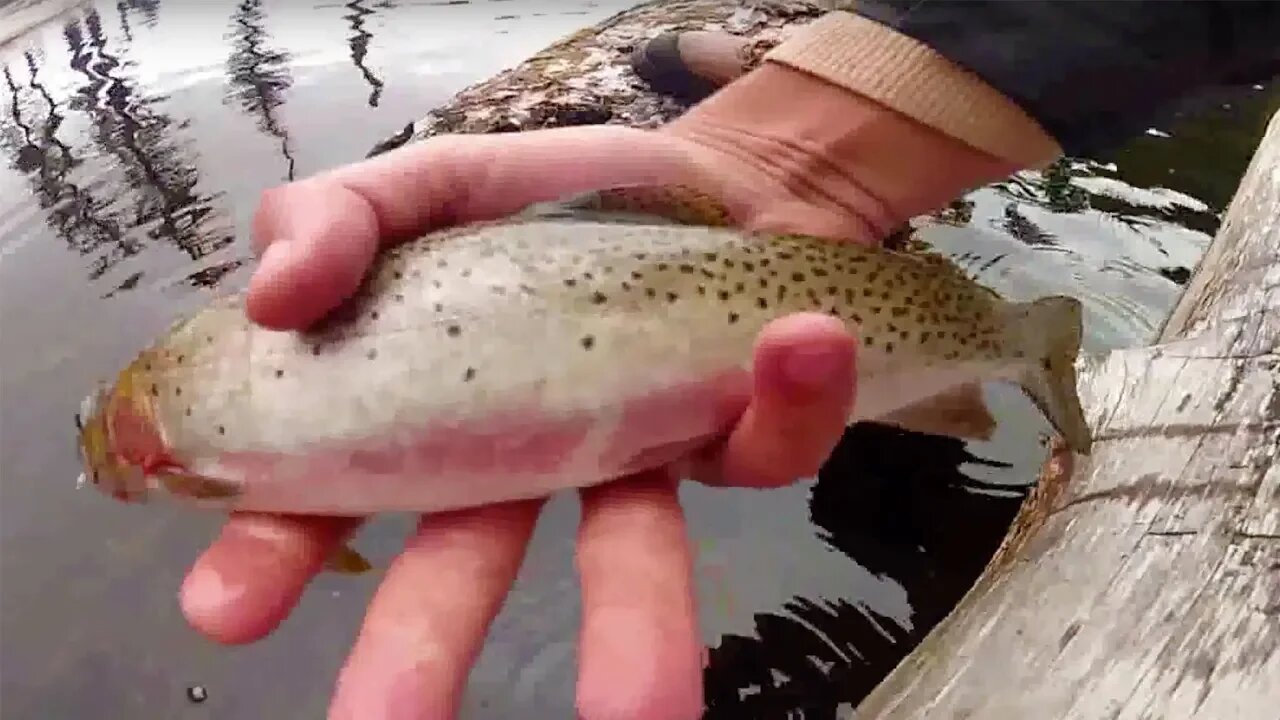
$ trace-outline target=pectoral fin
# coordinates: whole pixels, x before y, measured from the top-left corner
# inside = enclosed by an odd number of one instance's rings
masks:
[[[173,495],[196,500],[229,500],[238,497],[243,490],[240,484],[230,481],[207,477],[182,471],[171,471],[167,470],[154,473],[158,483]]]
[[[335,549],[326,559],[324,566],[326,570],[343,574],[361,574],[372,569],[373,565],[361,554],[349,546],[344,544]]]
[[[930,397],[875,420],[879,422],[915,432],[952,437],[965,440],[990,440],[997,424],[986,405],[980,384],[973,383]]]

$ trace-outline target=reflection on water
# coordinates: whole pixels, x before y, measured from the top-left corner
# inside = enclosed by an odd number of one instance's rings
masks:
[[[227,61],[227,81],[231,89],[228,99],[238,101],[244,111],[255,117],[261,130],[280,140],[280,151],[287,164],[286,181],[295,179],[295,160],[290,151],[288,135],[276,115],[276,111],[284,102],[286,93],[293,83],[287,64],[292,59],[288,53],[272,49],[263,24],[265,17],[262,0],[243,0],[236,5],[232,18],[232,29],[229,34],[233,50]]]
[[[850,429],[812,488],[809,503],[810,518],[823,542],[874,575],[892,579],[902,590],[911,612],[909,622],[889,616],[855,597],[822,599],[795,596],[776,611],[756,614],[751,636],[727,634],[713,651],[707,675],[709,718],[786,717],[787,711],[804,710],[807,718],[835,717],[834,709],[841,704],[855,704],[954,607],[995,550],[1024,495],[1026,487],[987,482],[964,473],[966,465],[1004,471],[1010,464],[975,456],[961,441],[906,432],[867,422]]]
[[[377,578],[320,578],[279,634],[245,649],[212,648],[185,627],[171,598],[184,569],[209,532],[215,518],[112,505],[74,491],[75,458],[66,446],[70,415],[89,382],[112,371],[175,316],[205,302],[207,289],[233,290],[245,281],[248,219],[261,189],[364,155],[369,148],[464,85],[516,62],[571,30],[632,5],[631,0],[299,3],[283,0],[180,4],[146,0],[99,0],[43,26],[1,51],[0,174],[0,375],[4,399],[2,513],[2,687],[7,717],[322,717],[329,687]],[[953,607],[995,548],[1038,465],[1043,424],[1016,392],[993,387],[987,400],[1002,424],[991,442],[969,444],[867,424],[852,428],[817,480],[767,494],[684,488],[698,559],[702,622],[711,651],[707,677],[709,717],[832,717],[836,704],[856,701]],[[1265,89],[1141,139],[1107,159],[1068,159],[960,197],[920,229],[920,238],[1011,298],[1067,291],[1086,302],[1090,350],[1144,342],[1159,323],[1209,238],[1277,94]],[[571,558],[576,505],[562,497],[549,506],[515,592],[496,624],[470,685],[466,718],[571,716],[578,598]],[[393,521],[375,523],[361,538],[362,549],[384,560],[398,548],[404,526]]]
[[[371,88],[367,103],[371,107],[377,107],[383,88],[383,81],[365,64],[369,43],[374,35],[365,29],[365,19],[377,12],[369,8],[360,0],[353,0],[345,6],[351,12],[344,17],[350,22],[350,35],[348,40],[351,60]]]

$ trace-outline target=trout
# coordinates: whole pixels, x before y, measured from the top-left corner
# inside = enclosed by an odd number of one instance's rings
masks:
[[[247,320],[241,295],[221,297],[171,330],[85,399],[76,419],[85,480],[119,499],[136,502],[154,490],[208,508],[358,516],[385,511],[433,512],[552,494],[667,465],[726,435],[749,392],[754,340],[766,323],[787,314],[812,310],[839,317],[858,337],[857,398],[849,423],[873,419],[915,429],[977,404],[978,418],[954,433],[963,437],[988,437],[992,423],[975,389],[985,380],[1017,384],[1076,452],[1089,453],[1092,440],[1077,395],[1074,361],[1080,349],[1082,319],[1079,301],[1063,295],[1009,303],[942,258],[806,237],[745,232],[678,202],[626,202],[643,194],[633,191],[540,206],[507,218],[441,230],[380,252],[361,289],[315,327],[302,331],[270,331]]]

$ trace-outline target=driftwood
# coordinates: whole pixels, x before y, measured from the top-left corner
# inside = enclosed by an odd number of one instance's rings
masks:
[[[1082,373],[1082,397],[1099,441],[1087,461],[1056,452],[1045,465],[1038,488],[1026,501],[1010,534],[983,576],[956,609],[850,716],[857,719],[1004,718],[1272,720],[1280,715],[1280,115],[1274,117],[1216,237],[1154,347],[1116,352]]]
[[[1274,120],[1212,245],[1154,347],[1113,353],[1083,370],[1081,391],[1099,442],[1088,460],[1055,450],[999,552],[962,603],[850,716],[855,718],[1142,719],[1268,720],[1280,716],[1280,327],[1280,117]],[[626,66],[627,53],[645,39],[666,30],[721,29],[755,38],[757,54],[831,5],[782,0],[728,2],[656,0],[563,39],[514,69],[473,86],[373,149],[373,154],[438,134],[500,132],[578,124],[613,123],[652,128],[683,112],[683,105],[654,95]]]

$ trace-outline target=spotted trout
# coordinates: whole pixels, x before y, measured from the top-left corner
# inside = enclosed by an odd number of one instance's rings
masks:
[[[849,421],[880,420],[916,429],[949,407],[962,407],[984,380],[1017,384],[1074,450],[1087,454],[1092,443],[1077,394],[1074,364],[1081,340],[1081,307],[1074,298],[1055,296],[1024,303],[1006,301],[942,258],[800,236],[758,234],[682,216],[673,205],[662,212],[579,201],[560,203],[499,220],[441,230],[381,252],[358,292],[318,325],[304,331],[271,331],[247,320],[241,295],[225,296],[174,327],[83,402],[77,424],[86,480],[112,496],[133,502],[156,490],[208,508],[358,516],[385,511],[444,511],[583,487],[668,464],[725,435],[749,389],[755,337],[770,320],[802,310],[841,318],[859,339],[856,404]],[[989,436],[989,421],[979,420],[969,436]]]

